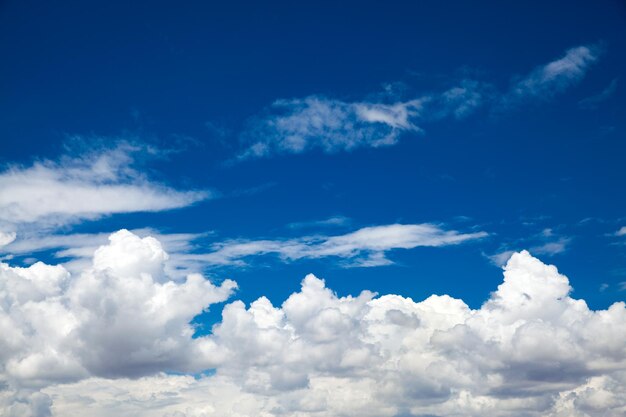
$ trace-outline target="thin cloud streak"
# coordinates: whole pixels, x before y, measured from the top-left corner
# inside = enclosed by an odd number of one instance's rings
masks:
[[[110,214],[140,212],[152,212],[182,208],[211,197],[211,193],[203,190],[179,191],[160,183],[152,181],[133,167],[135,153],[143,152],[142,147],[120,142],[116,147],[94,151],[74,156],[64,156],[57,162],[48,160],[38,161],[29,166],[11,166],[0,173],[0,227],[14,232],[21,225],[35,224],[39,227],[57,227],[86,220],[94,220]]]
[[[392,261],[386,258],[386,252],[396,249],[412,249],[418,247],[438,247],[461,244],[468,241],[480,239],[488,236],[486,232],[461,233],[454,230],[445,230],[433,224],[394,224],[380,226],[366,227],[350,233],[334,236],[315,236],[290,239],[254,240],[234,240],[215,244],[213,252],[201,254],[190,254],[180,256],[185,260],[201,262],[211,265],[231,265],[242,266],[246,265],[246,258],[254,256],[275,255],[285,263],[303,259],[315,259],[333,257],[346,261],[341,265],[348,267],[356,266],[367,267],[389,265]]]

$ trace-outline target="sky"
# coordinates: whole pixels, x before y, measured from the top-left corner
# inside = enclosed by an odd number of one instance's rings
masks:
[[[493,416],[612,417],[626,414],[626,168],[626,6],[623,1],[567,2],[425,1],[407,2],[219,2],[0,1],[0,407],[1,415],[14,416],[119,416],[199,417],[204,416]]]

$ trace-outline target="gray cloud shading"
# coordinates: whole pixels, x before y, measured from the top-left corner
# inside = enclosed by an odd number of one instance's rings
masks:
[[[524,251],[512,254],[504,269],[504,280],[479,309],[470,309],[462,300],[435,294],[420,302],[398,295],[377,295],[366,290],[356,296],[339,297],[313,274],[304,278],[301,288],[278,307],[263,296],[246,307],[240,300],[228,303],[210,335],[194,338],[189,321],[211,305],[229,298],[237,285],[230,280],[216,286],[198,274],[172,281],[163,266],[168,256],[156,239],[139,237],[125,230],[112,235],[108,244],[98,248],[89,266],[75,275],[61,267],[39,263],[23,269],[0,263],[0,415],[82,417],[88,408],[90,416],[186,417],[213,416],[367,416],[430,415],[479,416],[619,417],[626,411],[626,305],[619,301],[605,310],[591,311],[583,300],[572,299],[568,278]],[[203,375],[207,367],[215,370]]]

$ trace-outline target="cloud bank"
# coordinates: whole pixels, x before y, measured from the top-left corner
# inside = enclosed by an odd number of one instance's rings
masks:
[[[62,267],[39,263],[23,269],[0,263],[0,414],[8,416],[137,416],[141,417],[258,416],[486,416],[617,417],[626,413],[626,306],[622,301],[600,311],[591,311],[583,300],[572,299],[568,278],[524,251],[513,254],[504,268],[504,280],[479,309],[470,309],[462,300],[436,294],[420,302],[398,295],[377,295],[365,290],[357,296],[338,297],[321,279],[309,274],[302,282],[302,288],[277,307],[263,296],[248,306],[237,300],[227,305],[210,335],[194,338],[190,320],[212,304],[229,298],[237,284],[228,280],[217,286],[196,273],[178,281],[170,278],[163,267],[168,256],[156,239],[139,237],[125,230],[112,235],[108,244],[97,249],[90,266],[79,274],[70,274]]]

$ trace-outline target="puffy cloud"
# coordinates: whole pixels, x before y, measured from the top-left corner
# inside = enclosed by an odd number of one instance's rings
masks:
[[[207,348],[206,341],[192,339],[194,330],[189,322],[210,305],[227,299],[236,286],[234,282],[227,280],[217,287],[198,274],[190,275],[180,282],[171,280],[164,271],[163,264],[167,257],[159,242],[151,237],[142,238],[124,230],[111,235],[109,244],[98,248],[91,266],[76,277],[61,266],[51,266],[39,262],[27,268],[12,267],[0,263],[0,333],[4,336],[0,341],[0,381],[6,381],[15,387],[36,387],[55,382],[76,380],[92,375],[117,376],[137,376],[162,370],[199,371],[209,367],[216,359],[203,353]]]
[[[156,240],[121,231],[96,253],[92,267],[76,278],[61,267],[37,264],[25,269],[2,266],[0,297],[1,364],[0,377],[6,388],[0,391],[2,415],[65,416],[94,415],[194,417],[205,416],[485,416],[618,417],[626,412],[626,306],[622,301],[600,311],[590,310],[584,301],[571,298],[569,281],[554,266],[546,265],[525,251],[513,254],[505,266],[503,281],[480,308],[472,309],[461,300],[444,295],[434,295],[420,302],[394,294],[378,296],[365,290],[357,296],[338,296],[314,275],[305,276],[301,288],[278,307],[264,296],[247,306],[238,300],[227,305],[210,335],[193,338],[189,321],[209,304],[226,299],[235,285],[229,281],[217,287],[197,275],[180,282],[170,281],[160,268],[167,257]],[[211,366],[215,372],[194,376],[163,373],[171,371],[196,372]]]
[[[208,197],[209,193],[202,191],[178,191],[148,179],[132,167],[134,153],[138,152],[140,148],[126,144],[121,144],[114,148],[96,151],[73,158],[65,157],[57,162],[47,160],[35,162],[32,166],[12,166],[0,173],[0,224],[8,224],[12,225],[36,222],[55,225],[78,221],[82,219],[94,219],[108,214],[144,211],[158,211],[183,207]]]

